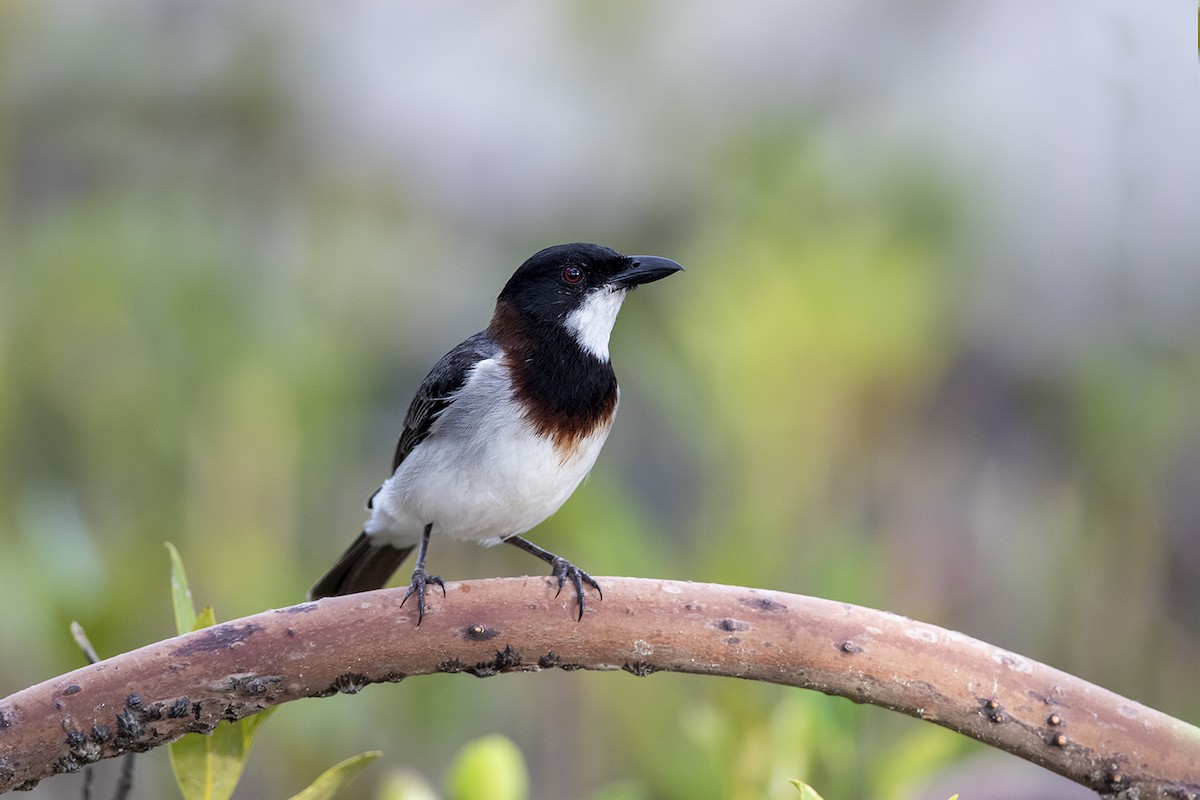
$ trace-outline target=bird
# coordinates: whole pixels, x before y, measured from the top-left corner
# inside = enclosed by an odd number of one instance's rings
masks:
[[[382,588],[415,548],[418,555],[402,605],[415,595],[418,627],[426,613],[426,589],[435,585],[445,598],[445,582],[425,569],[431,536],[445,536],[489,545],[509,543],[549,564],[560,594],[568,580],[574,590],[580,622],[584,614],[586,584],[604,599],[599,583],[571,562],[532,543],[522,535],[556,513],[590,472],[612,427],[621,394],[609,353],[610,334],[627,292],[684,270],[676,261],[656,256],[627,256],[602,245],[575,242],[544,248],[522,263],[500,291],[489,325],[445,354],[423,380],[406,412],[389,476],[367,501],[368,516],[360,534],[308,593],[311,600]]]

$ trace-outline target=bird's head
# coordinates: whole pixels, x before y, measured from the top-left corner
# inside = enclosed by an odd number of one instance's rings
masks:
[[[659,280],[683,269],[677,262],[654,256],[625,256],[612,249],[595,244],[575,243],[549,247],[536,253],[518,268],[499,295],[498,304],[507,305],[525,318],[561,326],[574,336],[582,347],[603,360],[608,360],[608,340],[619,309],[627,292],[639,285]]]

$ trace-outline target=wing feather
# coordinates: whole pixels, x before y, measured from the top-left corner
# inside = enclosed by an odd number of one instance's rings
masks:
[[[415,447],[429,436],[433,423],[442,412],[453,403],[473,367],[481,360],[497,357],[500,348],[486,332],[480,332],[464,341],[440,359],[423,381],[409,407],[405,417],[403,429],[397,444],[392,467],[394,472]]]

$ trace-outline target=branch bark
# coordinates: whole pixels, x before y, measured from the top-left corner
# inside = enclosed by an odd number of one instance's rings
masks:
[[[713,584],[603,577],[604,600],[590,602],[583,622],[576,623],[568,591],[558,597],[544,578],[507,578],[447,584],[446,600],[432,592],[425,619],[417,629],[414,609],[400,606],[404,589],[383,590],[269,611],[156,643],[71,672],[0,700],[0,792],[30,787],[40,780],[102,758],[151,749],[189,732],[208,732],[222,719],[236,719],[293,699],[357,692],[368,684],[439,672],[466,672],[479,677],[549,668],[623,669],[641,677],[660,670],[729,676],[812,689],[887,708],[936,723],[1043,766],[1105,795],[1182,800],[1200,799],[1200,729],[1050,667],[955,632],[883,612],[804,596]]]

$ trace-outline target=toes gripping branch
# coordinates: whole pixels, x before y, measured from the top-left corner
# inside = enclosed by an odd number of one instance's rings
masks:
[[[413,572],[410,585],[401,603],[401,608],[411,596],[416,595],[418,614],[417,627],[422,622],[425,609],[425,598],[427,586],[431,584],[438,586],[441,590],[444,598],[446,596],[445,585],[441,577],[427,574],[425,567],[426,555],[432,528],[432,524],[427,524],[424,530],[416,565]]]
[[[585,600],[585,593],[583,587],[585,583],[597,592],[601,601],[603,597],[602,591],[599,585],[589,574],[575,566],[565,559],[556,556],[552,562],[552,577],[557,578],[558,586],[556,597],[560,595],[565,583],[569,578],[575,590],[579,609],[577,619],[581,620],[583,615]]]
[[[518,536],[504,540],[539,558],[551,566],[551,577],[557,580],[557,598],[569,580],[573,588],[578,606],[577,620],[581,620],[585,609],[585,585],[595,590],[600,600],[604,600],[600,585],[589,574],[562,557],[557,556]],[[442,577],[428,574],[425,568],[426,556],[432,525],[426,525],[410,585],[401,603],[401,607],[415,594],[418,614],[417,626],[422,622],[426,607],[426,594],[429,586],[434,585],[441,589],[443,597],[447,595]]]
[[[596,590],[602,601],[603,597],[599,584],[589,574],[575,566],[570,562],[543,549],[519,536],[514,536],[505,541],[535,556],[549,564],[552,569],[551,576],[557,579],[558,589],[557,597],[569,579],[574,587],[578,606],[578,614],[577,619],[582,620],[585,604],[584,584]]]

